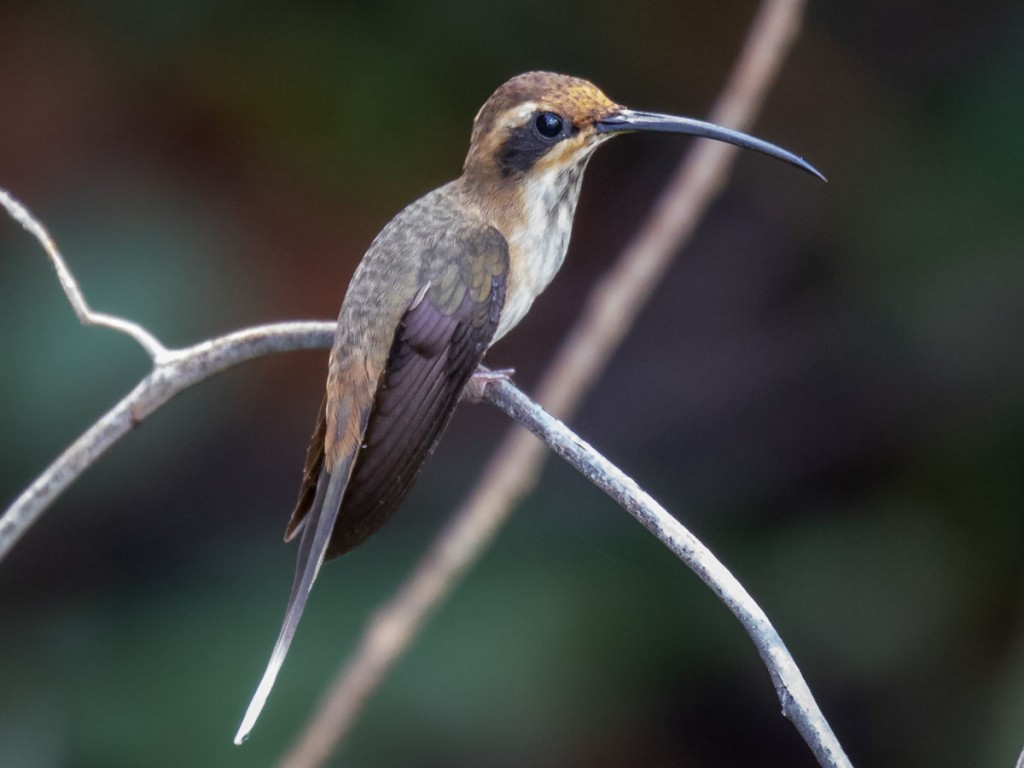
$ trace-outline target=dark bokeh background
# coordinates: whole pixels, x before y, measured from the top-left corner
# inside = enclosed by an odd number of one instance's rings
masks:
[[[821,2],[812,3],[804,32],[755,131],[807,156],[831,178],[828,185],[749,154],[573,424],[705,539],[772,615],[857,766],[1011,766],[1024,745],[1024,142],[1024,6],[1008,2]],[[400,206],[458,173],[477,106],[509,75],[535,67],[584,74],[633,107],[705,116],[747,29],[754,2],[386,2],[7,2],[0,9],[0,180],[49,224],[95,307],[139,319],[169,344],[183,344],[260,321],[334,317],[348,277],[374,234]],[[280,540],[323,384],[326,353],[300,353],[248,364],[177,398],[90,470],[0,564],[0,767],[266,765],[282,752],[375,606],[392,592],[466,490],[507,424],[486,408],[464,407],[400,515],[366,546],[324,570],[292,654],[251,742],[238,749],[229,742],[278,629],[295,556]],[[644,530],[559,462],[550,465],[542,483],[371,703],[335,764],[371,766],[813,766],[813,760],[784,718],[752,645],[726,610]],[[0,222],[0,459],[5,503],[147,370],[147,358],[124,336],[79,328],[38,246],[14,224]],[[530,315],[489,357],[530,387],[601,269],[615,257],[687,143],[635,136],[601,150],[589,169],[567,266]]]

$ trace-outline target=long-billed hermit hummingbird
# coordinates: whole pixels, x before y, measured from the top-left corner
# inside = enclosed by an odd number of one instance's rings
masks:
[[[248,736],[264,705],[286,655],[322,561],[347,553],[376,532],[400,504],[442,433],[470,379],[489,347],[516,326],[561,266],[566,253],[584,171],[594,150],[614,135],[631,132],[670,132],[714,139],[762,152],[823,178],[810,164],[785,150],[754,137],[699,120],[628,109],[616,103],[585,79],[544,72],[518,75],[499,87],[476,114],[462,176],[419,198],[395,216],[374,239],[350,281],[341,308],[329,363],[326,391],[306,459],[299,498],[285,533],[286,542],[299,537],[297,566],[283,624],[265,672],[234,740],[239,744]]]

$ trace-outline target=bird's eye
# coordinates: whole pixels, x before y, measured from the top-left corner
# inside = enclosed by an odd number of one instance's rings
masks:
[[[535,122],[535,126],[540,135],[547,139],[555,139],[561,134],[563,127],[563,120],[559,115],[549,112],[544,112],[537,115]]]

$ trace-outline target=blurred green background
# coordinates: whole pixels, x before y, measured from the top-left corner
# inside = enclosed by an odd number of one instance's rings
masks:
[[[753,132],[806,156],[831,178],[827,187],[780,164],[748,153],[573,425],[701,536],[745,583],[777,624],[856,766],[1012,766],[1024,742],[1024,504],[1024,5],[1006,2],[812,2],[803,33]],[[168,344],[184,344],[261,321],[334,317],[351,271],[376,231],[404,204],[459,173],[474,112],[496,86],[518,71],[545,68],[586,76],[632,107],[705,117],[749,26],[755,2],[373,2],[7,2],[0,6],[0,180],[49,225],[95,307],[138,319]],[[366,546],[324,569],[290,658],[251,741],[238,749],[230,741],[275,637],[291,580],[295,552],[280,543],[323,385],[326,353],[303,352],[252,363],[188,392],[156,414],[86,474],[0,564],[0,767],[268,765],[284,750],[377,603],[389,596],[463,495],[508,425],[488,408],[464,406],[400,514]],[[335,764],[354,766],[814,766],[812,757],[784,718],[753,647],[729,613],[644,530],[562,464],[551,462],[542,483],[369,705]],[[1,499],[6,503],[148,370],[145,355],[124,336],[79,328],[38,245],[8,220],[0,221]],[[529,390],[594,281],[628,237],[688,143],[674,138],[627,137],[600,151],[590,166],[566,267],[523,324],[488,356]]]

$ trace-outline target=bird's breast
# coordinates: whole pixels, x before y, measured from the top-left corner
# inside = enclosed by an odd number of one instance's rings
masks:
[[[553,168],[525,181],[523,191],[523,215],[520,223],[506,233],[510,254],[510,272],[505,303],[494,340],[499,339],[519,322],[529,309],[536,298],[547,286],[563,263],[568,248],[573,220],[585,165],[581,164],[566,168]]]

